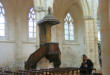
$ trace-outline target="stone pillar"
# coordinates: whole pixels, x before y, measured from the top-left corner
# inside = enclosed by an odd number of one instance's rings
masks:
[[[19,6],[19,4],[20,4],[24,1],[17,1],[18,4],[16,5],[20,7],[17,7],[16,13],[15,11],[16,16],[15,19],[16,17],[15,26],[16,30],[15,28],[16,35],[15,33],[16,41],[16,45],[15,58],[15,70],[21,69],[22,68],[23,70],[23,63],[24,65],[23,56],[23,49],[22,36],[23,31],[22,30],[22,25],[24,25],[24,19],[23,21],[24,17],[23,14],[20,14],[22,10],[22,9],[19,8],[23,6]]]
[[[98,52],[98,44],[97,46],[98,42],[98,41],[97,37],[98,39],[97,34],[97,26],[96,28],[97,24],[96,26],[96,20],[93,18],[89,19],[85,19],[85,23],[86,27],[85,25],[86,31],[86,53],[88,57],[92,60],[94,64],[94,68],[99,69],[100,69],[99,65]]]
[[[110,30],[109,17],[109,0],[100,0],[99,3],[99,13],[100,13],[99,17],[101,21],[101,30],[102,44],[102,71],[103,75],[110,75]]]

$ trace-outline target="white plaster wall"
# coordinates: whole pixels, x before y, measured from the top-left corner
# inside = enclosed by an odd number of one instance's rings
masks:
[[[31,42],[28,38],[28,13],[30,8],[33,7],[33,0],[29,1],[25,0],[0,0],[0,1],[3,5],[5,9],[6,15],[5,14],[6,22],[6,33],[7,39],[3,40],[0,40],[0,67],[9,66],[10,68],[14,67],[16,68],[20,68],[18,67],[22,68],[24,67],[24,63],[30,55],[33,52],[38,48],[38,44],[36,47],[36,40],[32,41]]]
[[[13,60],[15,59],[14,56],[15,56],[14,53],[15,47],[15,43],[11,42],[13,43],[9,42],[10,43],[5,42],[1,43],[0,41],[0,68],[1,66],[4,67],[9,66],[9,64],[12,69],[13,66],[15,61]]]
[[[23,51],[23,56],[25,60],[28,59],[28,58],[30,55],[31,54],[36,50],[37,50],[36,46],[34,45],[37,43],[24,43],[23,45],[23,49],[22,53]]]
[[[59,45],[61,52],[61,63],[62,61],[61,67],[80,67],[81,60],[81,56],[85,53],[85,29],[84,22],[82,17],[83,15],[82,16],[82,11],[78,2],[74,0],[64,0],[62,1],[56,0],[54,4],[54,15],[59,19],[61,23],[58,25],[53,27],[52,30],[52,40],[59,43]],[[65,17],[67,12],[71,12],[70,13],[74,20],[75,28],[75,40],[73,41],[65,41],[64,38],[64,21],[63,21]]]
[[[5,13],[6,18],[5,16],[6,24],[6,39],[2,40],[0,40],[0,67],[2,67],[9,66],[10,64],[11,69],[13,67],[15,60],[14,61],[15,57],[15,53],[14,55],[15,51],[16,43],[14,40],[15,40],[15,36],[14,33],[15,35],[14,27],[15,29],[14,25],[15,21],[14,13],[12,14],[13,11],[15,11],[14,8],[11,7],[15,5],[13,4],[15,1],[12,2],[11,0],[10,2],[8,1],[0,0],[0,1],[3,5],[5,10],[6,15]]]
[[[58,42],[59,44],[60,49],[62,54],[61,55],[61,60],[62,62],[61,67],[79,67],[81,62],[81,57],[85,52],[85,29],[82,12],[81,8],[78,1],[80,0],[55,0],[54,7],[54,14],[61,22],[59,25],[52,27],[52,42]],[[9,0],[5,1],[1,0],[0,1],[3,1],[4,5],[6,9],[6,20],[8,38],[5,43],[0,41],[1,45],[0,46],[0,50],[1,50],[0,54],[4,54],[2,55],[0,55],[1,62],[7,62],[9,61],[7,60],[3,60],[2,56],[7,55],[4,57],[12,61],[9,62],[12,62],[14,61],[14,65],[13,66],[17,68],[23,68],[24,64],[24,63],[30,55],[32,53],[40,46],[38,46],[39,42],[39,38],[37,38],[37,43],[35,39],[35,41],[30,41],[28,38],[28,32],[27,34],[28,26],[28,13],[30,8],[33,7],[33,0],[29,1],[31,0]],[[67,12],[71,12],[70,13],[74,20],[75,28],[75,40],[73,41],[65,41],[64,38],[64,21],[63,21],[65,17]],[[9,41],[13,42],[15,43],[8,43]],[[7,66],[11,66],[9,65],[11,64],[7,63]],[[10,56],[12,57],[8,57],[8,55],[12,55]],[[4,65],[3,63],[0,67],[1,67]],[[6,51],[7,51],[7,53],[3,52]],[[39,37],[38,35],[37,37]]]

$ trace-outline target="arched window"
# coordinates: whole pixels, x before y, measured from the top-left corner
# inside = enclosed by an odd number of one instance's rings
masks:
[[[4,37],[5,35],[5,13],[2,3],[0,3],[0,37]]]
[[[70,14],[71,13],[67,13],[67,14],[64,20],[64,24],[65,36],[65,40],[74,40],[74,26],[73,22],[74,22]]]
[[[29,38],[36,38],[36,17],[34,16],[36,16],[35,12],[33,8],[31,8],[29,13],[28,16],[29,19],[28,24],[28,34]]]

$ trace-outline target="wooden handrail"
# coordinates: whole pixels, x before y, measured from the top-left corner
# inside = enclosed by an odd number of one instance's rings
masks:
[[[10,71],[6,71],[0,72],[0,75],[80,75],[80,70],[83,70],[79,68],[70,67],[66,67],[68,68],[53,68],[47,69],[33,70],[19,70],[16,72]],[[91,69],[94,71],[94,75],[98,75],[96,73],[96,69]]]

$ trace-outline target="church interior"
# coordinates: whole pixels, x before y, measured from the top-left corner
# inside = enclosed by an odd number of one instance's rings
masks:
[[[77,73],[79,73],[79,69],[83,60],[82,59],[84,54],[92,61],[94,65],[95,73],[91,75],[110,75],[110,70],[109,72],[110,66],[110,59],[109,61],[110,53],[110,45],[110,39],[109,41],[110,35],[110,1],[108,0],[0,0],[0,75],[69,75],[66,71],[74,71],[74,73],[70,75],[81,75]],[[22,70],[24,72],[18,74],[11,74],[12,72],[9,74],[9,71],[5,74],[6,69],[11,71],[15,71],[18,73],[18,70]],[[37,71],[44,70],[50,72],[50,69],[53,74],[48,74],[41,73],[43,74],[37,74]],[[25,69],[31,70],[32,69],[37,69],[32,72],[36,72],[36,74],[30,74],[32,73],[27,74],[27,71],[25,72]],[[56,72],[60,73],[61,72],[57,70],[62,70],[61,74],[54,74],[54,72]],[[59,69],[54,69],[57,68]]]

